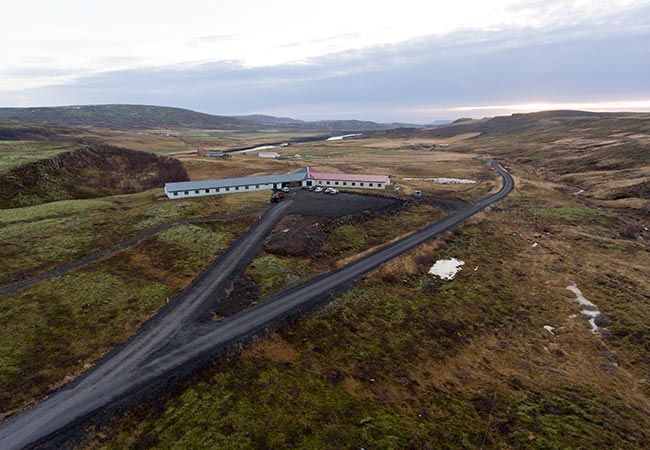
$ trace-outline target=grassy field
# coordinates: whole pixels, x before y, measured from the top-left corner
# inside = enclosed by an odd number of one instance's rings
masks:
[[[192,179],[288,172],[309,165],[320,170],[389,174],[407,197],[417,188],[427,196],[470,201],[498,188],[494,175],[478,156],[496,156],[511,168],[517,186],[511,196],[444,236],[382,266],[325,306],[217,362],[177,388],[129,412],[90,434],[84,448],[480,448],[638,448],[650,448],[650,302],[650,254],[646,227],[649,207],[643,185],[648,175],[645,123],[631,124],[628,119],[592,124],[543,118],[535,128],[511,129],[495,134],[470,129],[458,135],[439,136],[437,128],[412,136],[377,137],[339,142],[316,142],[280,151],[287,159],[269,161],[241,154],[221,161],[189,155],[178,156]],[[6,413],[42,396],[73,377],[134,330],[249,225],[246,220],[176,227],[100,263],[21,291],[0,301],[0,404]],[[56,203],[7,211],[0,220],[3,272],[20,277],[96,249],[172,218],[238,210],[265,202],[268,192],[171,202],[152,191],[135,195]],[[245,272],[260,298],[339,265],[440,215],[437,209],[421,205],[400,212],[333,224],[307,254],[287,254],[266,247]],[[456,278],[447,282],[427,273],[435,260],[460,257],[465,263]],[[600,311],[595,334],[567,286],[575,284]],[[477,180],[473,185],[443,185],[422,179],[436,176]],[[314,155],[310,160],[292,158],[294,153]],[[280,222],[275,235],[290,227]],[[182,139],[219,139],[200,136]]]
[[[217,214],[229,214],[249,209],[257,209],[266,204],[268,195],[264,193],[250,193],[232,196],[219,196],[169,201],[160,189],[141,193],[85,200],[70,200],[29,207],[4,210],[0,218],[0,239],[4,244],[0,249],[0,270],[3,284],[31,276],[72,260],[78,259],[86,255],[109,247],[139,233],[176,219]]]
[[[92,448],[154,447],[303,448],[477,448],[485,441],[488,448],[595,448],[600,447],[639,448],[648,446],[649,389],[645,377],[648,371],[647,301],[650,255],[644,243],[619,236],[602,238],[599,229],[615,229],[624,218],[607,216],[603,222],[599,210],[576,204],[576,200],[533,177],[520,176],[517,180],[521,188],[496,211],[480,214],[463,227],[380,268],[351,290],[309,316],[217,363],[180,388],[133,411],[101,431],[87,444]],[[574,283],[600,308],[607,321],[600,332],[594,335],[566,286]],[[434,260],[453,257],[466,261],[456,279],[446,282],[426,273]],[[359,232],[342,227],[336,234],[342,248],[359,247],[363,239]],[[287,274],[292,265],[265,255],[264,267]],[[539,222],[529,207],[560,212],[549,221]],[[553,334],[543,328],[553,326]]]
[[[232,220],[179,226],[166,230],[139,244],[104,260],[61,277],[57,277],[3,297],[0,310],[0,384],[3,388],[0,397],[1,412],[8,412],[48,393],[53,389],[72,379],[114,346],[123,341],[175,294],[184,287],[238,236],[247,230],[257,215]],[[143,218],[133,226],[143,225],[148,219]]]
[[[0,172],[3,172],[14,167],[27,163],[43,159],[50,158],[64,152],[72,151],[82,148],[82,145],[73,143],[57,142],[29,141],[0,141]]]

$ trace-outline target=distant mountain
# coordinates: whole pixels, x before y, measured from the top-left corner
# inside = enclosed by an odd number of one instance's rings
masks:
[[[397,124],[382,124],[368,121],[348,120],[329,120],[309,122],[288,118],[280,118],[266,115],[228,116],[213,115],[180,108],[156,106],[114,104],[116,105],[90,105],[26,108],[0,108],[0,120],[13,120],[34,123],[46,123],[71,126],[90,126],[115,129],[201,129],[239,131],[276,130],[307,131],[371,131],[397,128]]]
[[[434,120],[427,125],[432,126],[440,126],[449,124],[453,122],[453,120]]]

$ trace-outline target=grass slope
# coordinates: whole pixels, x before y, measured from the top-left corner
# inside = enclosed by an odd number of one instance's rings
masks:
[[[60,154],[48,159],[35,161],[15,167],[0,174],[0,207],[7,208],[26,206],[67,199],[100,197],[125,193],[131,193],[161,187],[165,182],[182,181],[188,180],[187,173],[180,162],[171,158],[161,157],[152,154],[103,145],[93,145],[77,150]]]

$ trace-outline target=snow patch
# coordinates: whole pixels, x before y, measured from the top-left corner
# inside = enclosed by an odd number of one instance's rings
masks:
[[[327,141],[335,141],[342,140],[346,138],[359,136],[363,135],[361,133],[358,133],[354,134],[350,134],[338,136],[334,136],[327,139]]]
[[[430,268],[428,273],[435,275],[443,279],[448,280],[452,280],[459,271],[462,270],[460,266],[464,265],[466,263],[464,261],[454,258],[451,259],[439,260]]]
[[[566,290],[567,289],[573,292],[576,296],[575,300],[580,304],[581,312],[580,313],[590,318],[588,320],[591,326],[592,333],[594,333],[599,329],[595,322],[596,318],[600,315],[600,311],[595,304],[585,298],[582,293],[575,284],[567,286]]]
[[[549,325],[545,325],[542,327],[550,333],[550,334],[555,335],[554,331],[554,327],[553,327]]]
[[[421,178],[408,177],[406,178],[402,178],[402,180],[409,181],[431,181],[436,182],[442,184],[475,184],[477,181],[466,179],[462,179],[443,177]]]
[[[536,242],[535,241],[532,245],[533,248],[535,248],[539,246],[540,245]]]
[[[580,189],[579,191],[573,193],[572,195],[579,195],[584,193],[585,191],[584,189]]]

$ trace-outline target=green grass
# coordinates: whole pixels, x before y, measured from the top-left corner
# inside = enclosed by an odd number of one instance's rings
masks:
[[[37,206],[4,210],[0,218],[0,240],[4,245],[0,246],[0,269],[4,283],[21,279],[114,245],[151,228],[177,219],[214,214],[228,214],[247,209],[259,208],[266,202],[266,195],[250,194],[235,195],[236,199],[221,196],[176,200],[168,200],[159,189],[136,194],[115,196],[98,199],[61,201]]]
[[[78,144],[62,142],[22,141],[0,141],[0,173],[17,166],[42,159],[50,158],[64,152],[72,151],[84,147]]]
[[[85,364],[89,364],[133,333],[138,326],[192,279],[239,235],[247,229],[253,219],[244,217],[230,222],[218,222],[199,225],[185,225],[170,229],[134,247],[93,265],[35,285],[3,298],[0,304],[0,372],[0,404],[5,412],[20,406],[34,397],[42,397],[53,386],[69,375],[77,374]]]
[[[484,270],[479,277],[463,273],[454,282],[444,283],[424,273],[399,283],[378,279],[361,285],[332,301],[313,317],[282,333],[282,346],[268,356],[256,350],[242,357],[230,357],[202,376],[201,381],[190,386],[133,428],[123,429],[107,447],[116,448],[141,444],[162,447],[221,445],[236,448],[262,448],[292,446],[303,448],[404,448],[432,441],[446,448],[451,444],[472,447],[480,442],[484,415],[463,406],[463,394],[457,393],[450,397],[441,396],[432,386],[419,385],[419,365],[425,361],[443,361],[454,354],[466,343],[483,332],[479,323],[497,329],[506,325],[515,307],[509,283],[512,274]],[[450,242],[447,250],[472,259],[497,252],[504,257],[509,251],[495,238],[491,240],[479,229],[474,229]],[[428,410],[426,419],[418,416],[419,410]],[[396,399],[407,391],[407,402]],[[476,257],[470,252],[481,248],[480,254]]]
[[[609,211],[581,206],[560,206],[562,207],[542,208],[533,209],[532,213],[538,218],[552,223],[569,224],[577,225],[578,224],[609,224],[616,218],[615,214]]]
[[[440,246],[425,257],[421,248],[413,258],[418,270],[397,273],[384,269],[293,326],[284,327],[274,338],[262,340],[240,355],[231,355],[162,399],[136,411],[103,430],[109,437],[95,437],[89,448],[157,447],[276,448],[476,448],[482,445],[496,385],[499,393],[487,440],[488,448],[642,448],[650,439],[642,411],[614,392],[601,392],[590,379],[573,378],[550,368],[561,367],[564,361],[543,355],[542,342],[548,343],[548,336],[533,332],[530,323],[541,330],[537,300],[519,294],[523,287],[544,297],[547,303],[555,300],[543,292],[543,283],[529,265],[519,265],[516,260],[526,240],[496,232],[482,223],[445,235]],[[425,273],[432,260],[460,256],[467,264],[453,281],[443,281]],[[272,271],[284,271],[284,265],[268,259]],[[511,362],[516,370],[502,364],[501,359]],[[597,355],[598,347],[584,349]],[[508,348],[509,341],[522,343]],[[478,265],[479,271],[467,269]]]
[[[267,253],[252,261],[245,273],[260,287],[259,297],[263,299],[276,293],[283,289],[303,281],[317,274],[328,272],[337,261],[357,254],[421,227],[436,220],[441,216],[441,212],[428,206],[415,206],[399,213],[376,217],[364,222],[345,224],[334,227],[329,233],[320,251],[311,257],[281,257]]]

